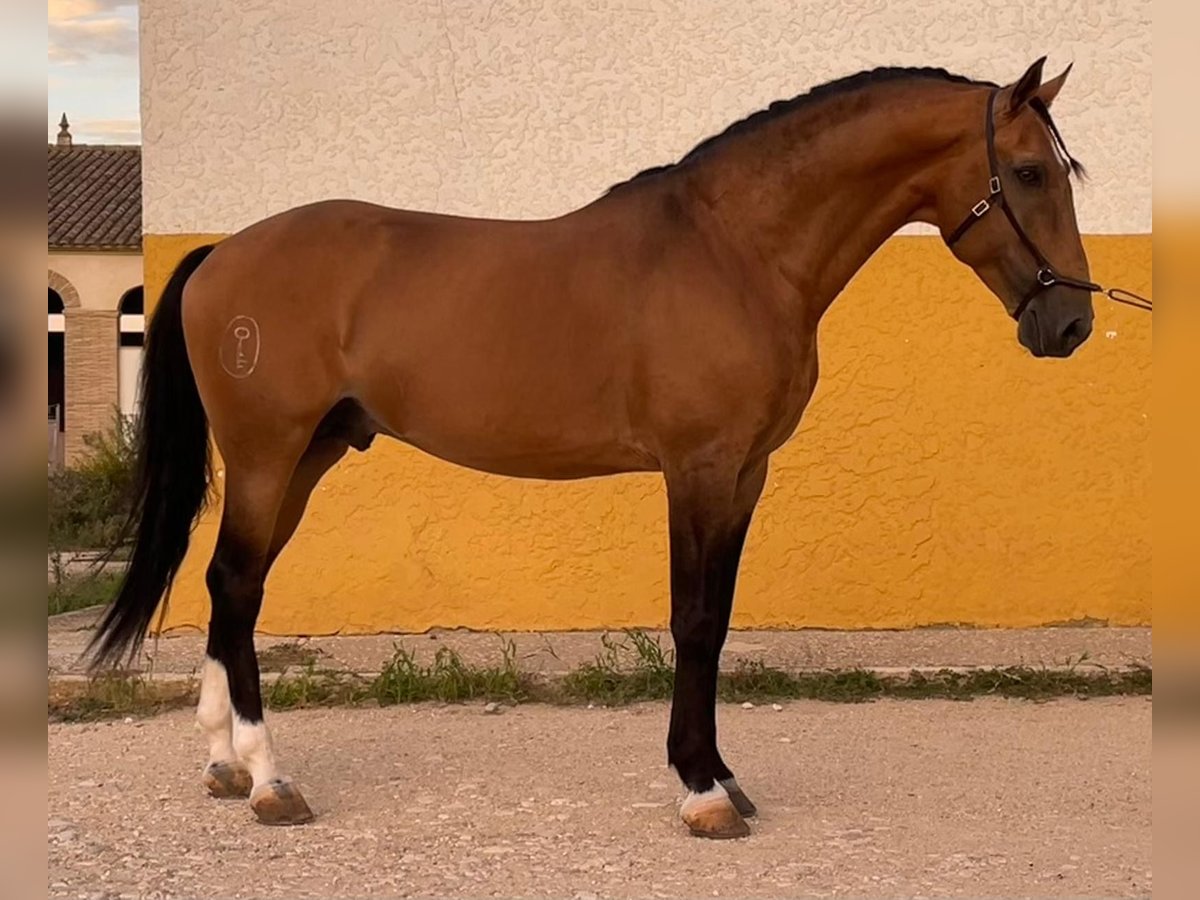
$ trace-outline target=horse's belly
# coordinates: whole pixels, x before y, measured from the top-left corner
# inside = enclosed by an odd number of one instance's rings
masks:
[[[370,412],[392,436],[445,460],[474,469],[507,476],[550,479],[572,479],[630,471],[657,470],[657,461],[630,433],[611,385],[595,385],[589,390],[579,385],[545,383],[521,385],[459,381],[449,374],[442,378],[413,377],[401,380],[400,389],[384,397],[366,399]]]
[[[635,448],[615,445],[600,447],[546,447],[525,451],[505,446],[491,446],[475,440],[449,440],[437,435],[402,435],[399,439],[443,460],[468,468],[502,476],[554,480],[567,480],[638,471],[656,471],[659,467],[652,456]]]

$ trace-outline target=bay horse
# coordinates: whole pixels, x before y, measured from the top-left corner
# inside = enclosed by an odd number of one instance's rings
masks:
[[[139,646],[182,561],[212,479],[208,429],[225,464],[224,511],[206,580],[213,604],[197,715],[210,747],[204,781],[213,796],[243,796],[265,824],[300,824],[313,816],[296,784],[282,775],[265,725],[253,636],[268,571],[296,528],[318,479],[352,447],[362,451],[381,433],[460,466],[520,478],[573,479],[638,471],[662,472],[669,502],[670,626],[677,658],[666,755],[687,791],[679,814],[692,833],[713,839],[745,836],[755,808],[718,751],[715,718],[718,660],[727,633],[741,551],[772,453],[793,434],[817,383],[817,323],[840,291],[879,246],[907,222],[930,223],[1015,319],[1017,340],[1036,357],[1068,357],[1092,331],[1094,291],[1074,212],[1071,175],[1080,173],[1048,113],[1070,70],[1043,84],[1043,57],[1005,87],[932,69],[881,68],[833,81],[739,121],[669,165],[645,171],[577,210],[546,221],[503,221],[446,216],[337,199],[290,209],[186,255],[165,286],[149,327],[143,376],[134,547],[127,575],[90,645],[93,666],[116,664]]]

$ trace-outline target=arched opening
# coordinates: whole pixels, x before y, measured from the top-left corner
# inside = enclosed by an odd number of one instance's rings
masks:
[[[120,412],[127,417],[137,416],[139,401],[138,391],[143,352],[145,324],[144,313],[144,293],[142,285],[125,292],[119,301],[118,394]]]
[[[52,269],[48,269],[48,288],[58,294],[63,305],[69,308],[77,308],[81,306],[77,289],[62,275]]]
[[[49,464],[56,467],[62,465],[66,416],[65,391],[65,322],[63,297],[55,290],[48,287],[48,402]]]

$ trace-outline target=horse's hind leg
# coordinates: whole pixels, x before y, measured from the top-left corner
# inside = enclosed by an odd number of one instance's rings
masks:
[[[211,795],[218,798],[249,797],[253,786],[250,773],[233,748],[233,712],[230,699],[229,678],[225,664],[216,656],[221,649],[217,636],[216,597],[214,593],[214,620],[212,624],[203,672],[197,718],[209,741],[209,762],[204,773],[204,782]],[[275,558],[294,532],[302,516],[307,499],[321,474],[343,454],[344,446],[331,456],[323,446],[315,452],[311,444],[298,464],[289,482],[278,512],[262,575],[264,581]]]
[[[231,707],[228,675],[224,664],[215,655],[219,649],[210,636],[210,645],[205,667],[197,716],[209,739],[210,759],[204,775],[205,783],[213,797],[248,797],[253,786],[250,772],[233,749],[233,711]],[[262,575],[264,580],[276,558],[298,527],[311,493],[321,478],[345,453],[351,443],[363,450],[370,444],[370,433],[361,428],[318,427],[317,433],[300,459],[290,477],[276,517]],[[331,417],[326,418],[335,425]]]
[[[311,820],[312,814],[298,789],[279,773],[263,715],[258,666],[252,636],[260,609],[276,523],[295,468],[296,455],[281,454],[269,462],[254,466],[226,461],[225,503],[216,548],[207,572],[212,609],[198,718],[210,741],[210,761],[205,781],[217,796],[241,795],[246,787],[244,773],[250,775],[250,803],[260,821],[270,824],[297,824]],[[227,702],[221,687],[222,680],[227,687]]]

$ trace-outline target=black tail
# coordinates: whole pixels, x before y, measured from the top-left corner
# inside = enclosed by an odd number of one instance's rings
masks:
[[[149,324],[141,380],[141,405],[137,437],[137,463],[132,510],[122,541],[135,531],[132,555],[121,588],[88,645],[93,669],[127,660],[140,647],[160,600],[168,591],[186,553],[194,520],[205,503],[211,476],[206,415],[199,396],[185,345],[182,321],[182,295],[186,282],[213,249],[211,245],[191,250],[172,273]]]

